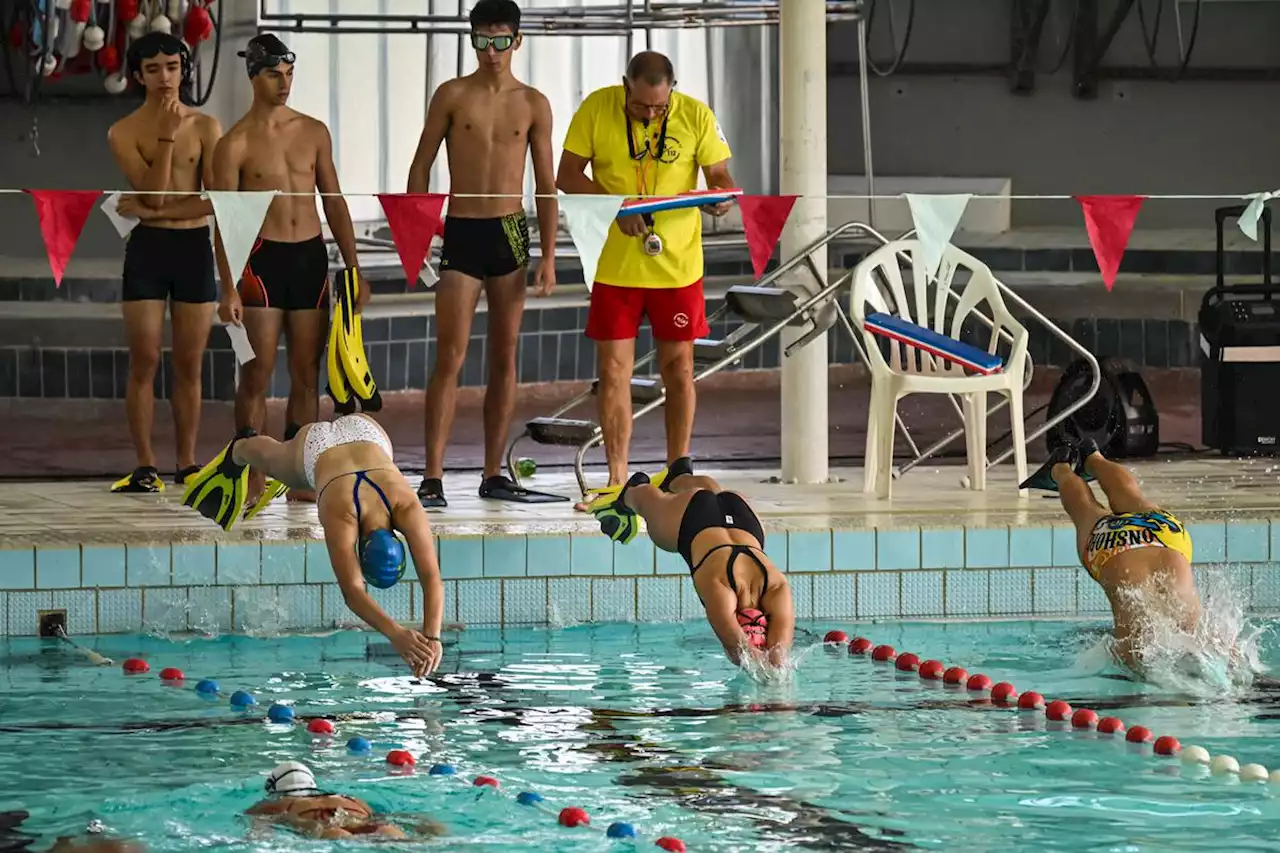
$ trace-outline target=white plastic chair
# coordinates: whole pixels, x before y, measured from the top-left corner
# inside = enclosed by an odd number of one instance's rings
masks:
[[[914,393],[954,394],[962,398],[970,489],[986,489],[986,447],[987,393],[994,392],[1008,396],[1018,483],[1027,477],[1023,398],[1028,331],[1009,313],[989,267],[967,253],[948,244],[935,279],[928,281],[923,264],[910,264],[908,280],[904,278],[900,254],[915,260],[921,250],[919,240],[900,240],[889,243],[867,256],[855,270],[851,294],[851,315],[864,340],[872,384],[866,448],[864,492],[888,499],[891,492],[896,406],[901,398]],[[867,311],[891,314],[959,341],[965,321],[980,311],[992,321],[991,328],[978,319],[978,341],[989,331],[987,342],[974,344],[1004,358],[1003,371],[990,375],[968,375],[961,366],[914,347],[874,335],[864,327]],[[957,272],[968,271],[968,282],[956,283]],[[1011,346],[1005,350],[1001,329],[1011,337]],[[889,349],[887,362],[882,347]]]

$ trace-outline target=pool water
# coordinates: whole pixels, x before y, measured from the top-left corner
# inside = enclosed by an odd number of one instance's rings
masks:
[[[461,631],[434,682],[417,683],[371,634],[345,632],[326,637],[179,639],[117,635],[85,641],[111,658],[146,657],[152,674],[127,677],[116,667],[94,668],[63,644],[27,638],[0,643],[0,811],[19,808],[33,813],[22,830],[41,837],[40,850],[58,833],[79,833],[92,818],[154,850],[311,850],[333,846],[274,831],[254,837],[240,814],[261,798],[264,773],[281,760],[299,759],[313,766],[321,786],[364,798],[380,811],[431,817],[448,827],[449,837],[424,844],[446,850],[649,850],[657,836],[678,836],[694,851],[791,850],[1280,850],[1280,789],[1210,776],[1113,739],[1054,729],[1041,716],[973,704],[965,694],[819,646],[804,650],[791,683],[757,684],[726,662],[705,623]],[[1249,761],[1280,768],[1280,693],[1195,696],[1118,679],[1092,652],[1104,625],[1063,622],[813,625],[803,647],[834,626],[1059,698]],[[272,700],[292,704],[300,716],[336,719],[339,734],[330,742],[313,742],[303,725],[283,726],[262,721]],[[571,805],[586,808],[596,828],[627,820],[640,832],[634,847],[596,831],[558,827],[553,811]],[[194,693],[197,678],[216,678],[224,692],[249,689],[261,703],[245,715]],[[419,757],[415,775],[394,776],[381,758],[397,746]],[[516,804],[515,794],[526,789],[544,794],[550,814]],[[170,665],[186,671],[185,688],[163,686],[155,673]],[[343,744],[356,734],[376,742],[373,755],[353,756]],[[454,778],[427,775],[435,761],[457,765]],[[501,780],[499,791],[471,787],[478,773]],[[1263,662],[1280,662],[1268,632],[1262,642]]]

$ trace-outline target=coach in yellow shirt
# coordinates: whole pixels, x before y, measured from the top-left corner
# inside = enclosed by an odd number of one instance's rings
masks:
[[[708,334],[703,289],[702,219],[698,207],[620,218],[611,227],[599,260],[592,290],[586,335],[597,342],[599,378],[598,403],[611,485],[628,479],[628,451],[632,424],[630,386],[635,357],[635,341],[642,318],[647,317],[657,343],[659,369],[666,391],[667,464],[688,456],[694,419],[693,340]],[[633,57],[621,85],[599,89],[586,97],[569,125],[557,176],[557,187],[567,194],[602,194],[630,196],[676,195],[697,189],[700,168],[710,189],[735,187],[727,166],[732,153],[709,106],[674,90],[673,63],[662,54],[646,51]],[[730,207],[727,203],[708,208],[715,216],[723,215]]]

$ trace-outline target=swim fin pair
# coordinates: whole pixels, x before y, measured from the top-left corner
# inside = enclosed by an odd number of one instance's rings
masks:
[[[382,400],[366,358],[362,333],[362,317],[356,310],[359,288],[364,286],[356,269],[348,267],[335,277],[334,287],[337,311],[332,319],[327,352],[328,393],[333,400],[336,413],[343,415],[355,413],[358,404],[361,411],[376,412],[382,408]]]
[[[234,462],[233,447],[238,440],[257,434],[251,430],[243,430],[209,463],[196,474],[187,478],[182,504],[194,509],[207,518],[214,521],[225,530],[230,530],[243,514],[247,495],[249,467]]]
[[[642,472],[634,473],[625,485],[617,486],[608,486],[594,491],[595,498],[586,508],[600,524],[601,531],[612,540],[627,545],[636,538],[640,529],[639,519],[635,511],[625,504],[625,493],[630,487],[650,484],[650,477]]]

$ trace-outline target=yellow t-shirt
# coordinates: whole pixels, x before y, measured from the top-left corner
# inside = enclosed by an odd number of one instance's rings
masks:
[[[645,150],[646,137],[649,151],[656,153],[664,120],[652,119],[647,127],[625,114],[625,87],[618,85],[596,90],[584,100],[568,127],[563,149],[590,161],[592,177],[607,193],[631,197],[642,195],[676,195],[697,189],[699,169],[729,160],[732,153],[710,108],[695,98],[672,91],[666,118],[666,138],[660,163],[646,155],[642,161],[632,159],[626,135],[630,131],[637,154]],[[611,226],[594,276],[597,282],[616,286],[646,288],[677,288],[691,285],[703,276],[702,220],[699,207],[654,213],[654,230],[663,242],[663,251],[655,257],[645,254],[643,238],[627,237],[618,228],[616,222]]]

